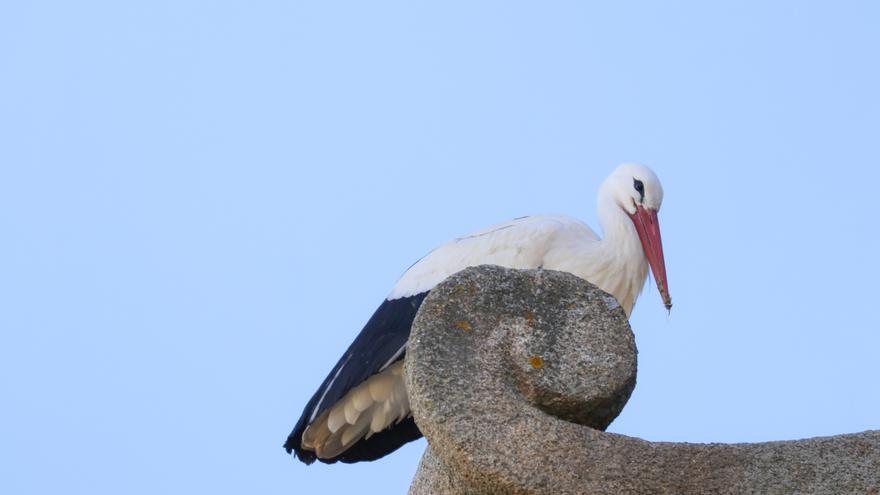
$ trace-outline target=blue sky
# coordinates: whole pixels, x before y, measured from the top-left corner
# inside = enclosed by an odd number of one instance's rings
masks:
[[[481,226],[527,214],[555,212],[579,216],[595,227],[595,192],[604,176],[622,161],[643,161],[658,173],[667,192],[661,218],[674,311],[667,317],[654,286],[647,287],[631,318],[640,351],[639,381],[634,396],[610,430],[654,440],[738,442],[798,438],[880,428],[880,317],[877,313],[880,89],[880,10],[875,2],[440,2],[31,2],[0,5],[0,257],[0,493],[343,493],[404,493],[425,445],[421,440],[376,463],[304,467],[280,449],[302,406],[404,269],[435,245]]]

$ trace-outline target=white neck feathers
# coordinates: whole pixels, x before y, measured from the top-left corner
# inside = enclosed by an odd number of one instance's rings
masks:
[[[569,257],[566,261],[564,269],[589,281],[615,297],[629,317],[638,296],[647,280],[648,263],[633,223],[623,209],[608,195],[599,194],[598,214],[604,237],[582,252]]]

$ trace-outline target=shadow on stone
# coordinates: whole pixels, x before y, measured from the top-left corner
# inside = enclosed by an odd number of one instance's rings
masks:
[[[413,494],[628,494],[853,493],[878,495],[880,487],[880,431],[792,441],[745,444],[699,444],[652,442],[602,431],[619,414],[634,388],[636,376],[636,346],[624,313],[612,297],[577,277],[561,272],[535,270],[520,271],[484,265],[461,272],[434,289],[423,304],[414,322],[406,356],[406,381],[414,417],[429,444],[409,492]]]

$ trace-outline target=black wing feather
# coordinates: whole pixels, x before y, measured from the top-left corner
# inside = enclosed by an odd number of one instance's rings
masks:
[[[428,291],[411,296],[384,301],[375,312],[308,402],[300,418],[284,445],[288,453],[293,453],[303,462],[310,464],[317,458],[314,452],[301,449],[302,434],[313,418],[317,418],[339,400],[351,389],[364,381],[376,372],[395,355],[408,340],[412,322]],[[339,461],[351,463],[360,461],[377,459],[395,450],[407,442],[420,438],[421,434],[411,417],[400,423],[357,443],[337,457],[319,460],[326,463],[333,463]]]

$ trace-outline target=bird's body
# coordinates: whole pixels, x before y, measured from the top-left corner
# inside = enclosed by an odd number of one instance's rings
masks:
[[[403,381],[403,360],[411,323],[423,299],[432,288],[453,274],[470,266],[490,264],[519,269],[539,268],[569,272],[589,281],[615,297],[629,316],[646,279],[650,261],[667,307],[671,306],[666,288],[666,277],[656,213],[662,201],[662,190],[656,176],[644,166],[631,164],[619,167],[604,183],[599,193],[598,210],[605,237],[600,239],[593,230],[581,221],[563,215],[546,215],[523,217],[463,236],[438,247],[407,270],[311,399],[284,446],[307,464],[317,459],[326,462],[354,462],[378,458],[421,435],[412,419]]]
[[[636,253],[624,253],[605,264],[592,263],[593,259],[602,255],[599,251],[606,246],[589,226],[579,220],[563,215],[537,215],[517,219],[481,230],[456,239],[439,247],[413,265],[401,278],[387,298],[394,299],[426,292],[453,274],[467,267],[486,264],[522,269],[540,268],[570,272],[595,284],[607,292],[621,294],[621,302],[628,315],[647,274],[647,262],[638,259],[638,245],[623,246],[634,249]],[[622,271],[630,271],[627,277],[607,277]]]

